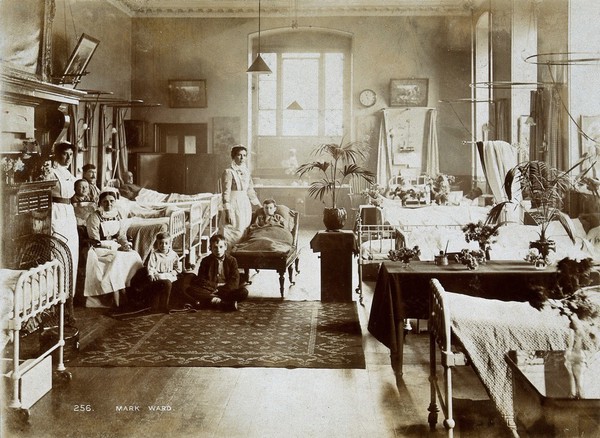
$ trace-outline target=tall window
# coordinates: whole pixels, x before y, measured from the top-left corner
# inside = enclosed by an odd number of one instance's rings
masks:
[[[269,75],[260,75],[258,91],[258,136],[342,136],[344,128],[344,96],[345,54],[333,52],[311,52],[306,53],[292,52],[281,52],[261,53],[273,73]],[[287,109],[295,101],[302,109]]]

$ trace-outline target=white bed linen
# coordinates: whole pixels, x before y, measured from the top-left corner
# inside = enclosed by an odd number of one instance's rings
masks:
[[[472,222],[485,221],[490,209],[489,207],[469,206],[449,206],[433,205],[415,208],[403,207],[399,201],[384,199],[383,204],[383,218],[385,222],[394,225],[462,225]]]
[[[526,302],[507,302],[480,298],[449,292],[443,292],[443,297],[450,312],[452,330],[464,347],[476,371],[498,410],[505,419],[510,420],[514,419],[512,383],[512,374],[504,358],[505,353],[511,350],[565,350],[567,343],[569,322],[565,316],[559,315],[558,310],[547,308],[541,311],[536,310]]]

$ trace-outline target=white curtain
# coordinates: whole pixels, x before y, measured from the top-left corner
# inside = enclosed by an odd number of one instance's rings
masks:
[[[508,171],[518,165],[518,149],[505,141],[496,140],[483,142],[483,166],[486,178],[494,197],[495,203],[507,201],[508,197],[504,188],[504,181]],[[522,196],[519,178],[515,177],[511,186],[512,198],[514,202],[514,208],[506,208],[507,216],[505,220],[513,222],[521,222],[521,212],[520,203]]]
[[[430,176],[434,177],[439,174],[439,151],[437,133],[437,112],[434,108],[429,111],[429,116],[427,119],[428,127],[428,131],[426,147],[426,154],[425,173]]]

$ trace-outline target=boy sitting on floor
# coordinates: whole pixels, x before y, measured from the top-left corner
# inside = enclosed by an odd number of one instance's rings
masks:
[[[184,294],[187,299],[191,300],[194,307],[199,308],[208,308],[213,307],[231,311],[237,310],[237,303],[247,298],[248,292],[246,288],[238,286],[240,279],[237,262],[235,258],[226,253],[227,243],[224,236],[220,234],[215,234],[209,240],[211,253],[201,261],[197,276],[193,278]]]

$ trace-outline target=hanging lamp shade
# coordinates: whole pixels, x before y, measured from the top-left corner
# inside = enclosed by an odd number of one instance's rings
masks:
[[[254,61],[250,66],[247,71],[247,73],[269,74],[273,72],[271,70],[261,56],[260,43],[261,21],[261,1],[259,0],[258,5],[258,46],[257,55]]]
[[[295,100],[287,106],[287,109],[290,110],[303,110],[302,106]]]
[[[268,74],[272,73],[272,72],[266,63],[261,56],[259,52],[254,61],[249,68],[248,67],[247,73],[259,73]]]

